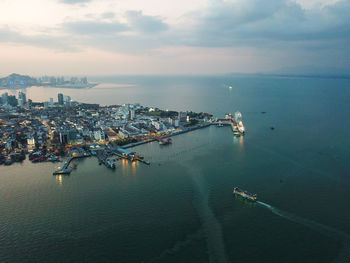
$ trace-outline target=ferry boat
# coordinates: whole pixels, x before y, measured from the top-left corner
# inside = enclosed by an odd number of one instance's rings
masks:
[[[242,121],[242,114],[239,112],[235,112],[234,120],[231,124],[232,130],[235,136],[245,135],[245,128]]]
[[[257,199],[257,195],[255,194],[249,193],[248,191],[240,189],[241,188],[235,187],[234,186],[233,193],[233,194],[238,195],[248,200],[255,202]]]

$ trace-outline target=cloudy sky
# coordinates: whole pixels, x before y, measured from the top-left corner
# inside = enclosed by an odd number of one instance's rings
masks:
[[[63,75],[83,74],[92,75],[133,74],[213,74],[233,72],[268,72],[286,68],[323,67],[350,70],[350,0],[175,0],[10,0],[0,0],[0,71],[2,76],[14,72],[36,75],[46,74]]]

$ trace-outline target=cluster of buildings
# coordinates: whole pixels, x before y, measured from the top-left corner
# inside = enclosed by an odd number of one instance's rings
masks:
[[[6,92],[2,94],[0,98],[0,105],[6,105],[14,107],[18,106],[22,107],[26,105],[27,102],[26,95],[25,93],[21,92],[18,93],[18,95],[17,99],[15,95],[10,95]]]
[[[51,98],[47,101],[42,103],[33,103],[31,99],[27,101],[26,95],[24,92],[20,91],[17,95],[9,95],[8,92],[3,93],[0,98],[0,105],[4,108],[12,109],[12,108],[17,106],[20,107],[30,108],[38,106],[42,106],[45,108],[52,108],[56,106],[63,106],[67,107],[76,106],[77,102],[72,101],[70,96],[67,96],[61,93],[58,94],[58,99],[55,103],[53,98]]]
[[[65,79],[62,75],[61,77],[49,76],[43,76],[41,77],[36,79],[38,85],[49,85],[53,86],[60,85],[64,85],[68,84],[73,85],[87,85],[88,83],[87,77],[77,78],[79,77],[72,77],[69,79]]]
[[[12,88],[16,88],[33,86],[37,85],[38,86],[69,86],[82,87],[90,85],[88,81],[87,77],[80,77],[82,78],[74,77],[69,78],[71,79],[66,79],[63,77],[48,76],[44,76],[37,78],[35,78],[28,76],[14,73],[4,78],[0,78],[0,87]]]
[[[82,148],[87,149],[92,145],[107,144],[112,141],[120,145],[144,141],[161,136],[174,134],[208,122],[212,116],[206,113],[164,111],[157,108],[144,107],[138,104],[130,104],[106,106],[101,106],[97,104],[89,104],[72,102],[70,97],[60,93],[55,102],[51,98],[49,102],[37,103],[26,100],[25,94],[19,92],[16,106],[9,104],[8,99],[9,95],[2,94],[0,109],[0,164],[11,158],[11,154],[28,153],[39,153],[39,157],[34,160],[53,160],[53,156],[65,155],[70,148]]]

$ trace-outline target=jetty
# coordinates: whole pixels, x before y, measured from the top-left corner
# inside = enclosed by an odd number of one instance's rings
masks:
[[[88,154],[84,154],[82,155],[69,157],[63,164],[62,167],[60,167],[53,172],[53,175],[59,175],[63,174],[68,175],[71,173],[72,169],[68,168],[69,164],[75,159],[90,157],[92,155]]]
[[[137,154],[136,153],[135,151],[131,151],[126,149],[119,146],[116,146],[112,148],[113,153],[119,157],[119,158],[126,159],[132,161],[138,161],[147,165],[150,165],[150,162],[146,161],[143,157]]]
[[[115,162],[112,160],[108,159],[108,158],[111,154],[105,150],[103,151],[99,151],[96,156],[98,159],[99,164],[104,164],[107,168],[114,169],[116,168]]]

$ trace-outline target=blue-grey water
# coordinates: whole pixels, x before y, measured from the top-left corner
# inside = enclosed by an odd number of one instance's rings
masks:
[[[156,143],[139,146],[134,149],[151,162],[150,166],[120,160],[115,171],[108,170],[93,158],[76,161],[78,168],[69,176],[51,176],[56,164],[47,163],[33,164],[28,161],[8,167],[0,166],[0,262],[350,262],[350,106],[350,80],[339,79],[285,78],[247,76],[243,77],[145,77],[127,76],[95,78],[101,84],[91,89],[62,89],[33,87],[26,90],[27,96],[35,101],[47,100],[61,92],[78,101],[105,104],[139,103],[143,105],[178,110],[207,111],[219,117],[228,112],[241,111],[247,131],[246,137],[234,138],[229,127],[210,127],[174,137],[172,145],[161,147]],[[232,196],[232,186],[238,186],[258,194],[259,203],[253,204]]]

